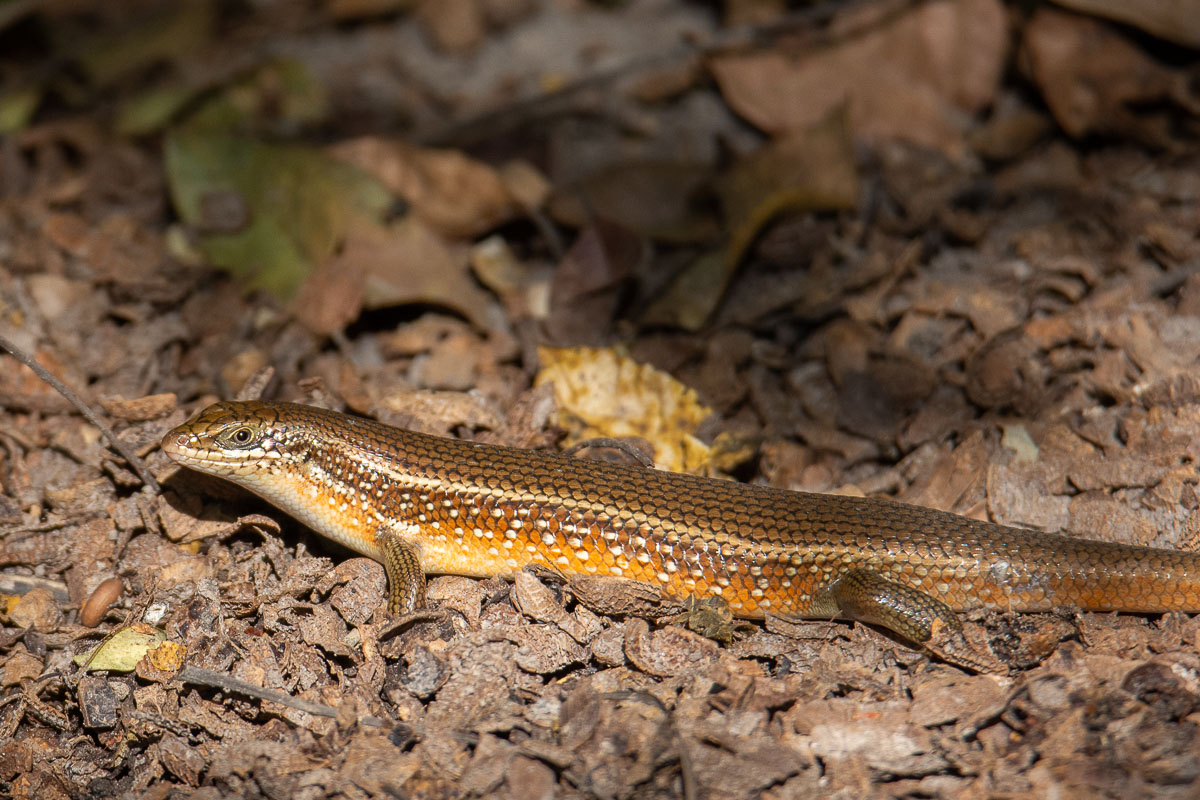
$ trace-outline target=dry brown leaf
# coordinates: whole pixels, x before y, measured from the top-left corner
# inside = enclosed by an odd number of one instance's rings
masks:
[[[1040,9],[1026,26],[1024,40],[1024,62],[1059,125],[1070,135],[1078,138],[1096,132],[1125,133],[1153,143],[1162,143],[1169,134],[1166,116],[1130,106],[1160,102],[1177,95],[1183,104],[1194,104],[1183,87],[1185,76],[1165,67],[1110,26],[1093,19],[1050,9]]]
[[[362,302],[368,309],[413,303],[431,304],[454,310],[483,330],[488,330],[491,311],[497,302],[475,283],[469,271],[466,249],[453,247],[420,219],[410,216],[388,227],[361,227],[349,236],[342,251],[330,260],[328,267],[333,273],[361,273],[364,280]]]
[[[471,247],[470,263],[475,276],[498,296],[505,307],[511,319],[516,320],[528,317],[535,319],[544,319],[550,314],[550,289],[553,272],[552,267],[544,262],[521,260],[501,235],[492,235]]]
[[[849,210],[857,206],[858,182],[855,153],[845,114],[838,110],[805,130],[787,133],[736,164],[720,181],[718,187],[727,226],[732,232],[725,249],[700,256],[684,269],[643,315],[644,323],[678,326],[691,331],[697,330],[710,318],[724,296],[746,250],[767,224],[781,213],[826,210]]]
[[[760,220],[780,208],[807,210],[849,210],[857,206],[859,183],[851,130],[844,114],[836,110],[826,118],[803,130],[786,133],[737,163],[720,181],[719,191],[726,219],[733,226],[749,226],[749,230],[736,234],[735,239],[751,239],[761,226]]]
[[[344,252],[330,257],[320,264],[303,281],[292,304],[293,314],[310,330],[316,333],[329,335],[342,330],[360,314],[363,307],[365,270],[361,260],[343,258]]]
[[[334,157],[351,163],[372,175],[391,191],[405,200],[415,214],[439,232],[453,238],[470,238],[486,232],[517,215],[519,208],[496,169],[454,150],[420,148],[402,142],[370,137],[365,137],[338,144],[330,150]]]
[[[674,242],[694,242],[711,238],[719,230],[715,218],[695,201],[703,193],[712,176],[708,166],[699,163],[664,162],[626,163],[598,171],[579,182],[556,191],[550,200],[549,211],[555,218],[566,225],[581,227],[596,217],[615,222],[644,236]]]
[[[1192,47],[1200,47],[1200,9],[1193,0],[1138,0],[1134,3],[1127,0],[1055,0],[1060,5],[1081,12],[1109,18],[1132,26],[1158,37],[1180,44]]]
[[[551,342],[557,344],[599,344],[609,339],[608,333],[629,282],[650,255],[642,238],[620,225],[598,220],[584,229],[553,273],[550,289],[549,315],[544,322],[544,329]]]
[[[416,17],[424,26],[427,33],[439,48],[454,53],[463,53],[474,49],[483,41],[485,34],[485,20],[478,0],[421,0]]]
[[[460,426],[474,428],[497,429],[501,424],[501,417],[487,400],[472,393],[419,390],[410,392],[393,392],[379,398],[374,410],[384,422],[406,428],[425,431],[442,435]]]
[[[166,414],[175,409],[178,403],[177,396],[169,392],[128,399],[101,397],[100,402],[106,413],[110,416],[127,421],[146,421]]]
[[[842,104],[847,104],[853,131],[866,140],[897,138],[937,149],[954,158],[963,154],[962,113],[977,111],[992,100],[1003,72],[1008,36],[1004,8],[997,0],[947,0],[925,4],[887,24],[840,44],[794,58],[778,51],[719,57],[711,65],[725,98],[737,112],[765,131],[776,133],[812,126]]]

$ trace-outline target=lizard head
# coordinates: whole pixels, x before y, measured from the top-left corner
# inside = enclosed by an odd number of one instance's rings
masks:
[[[282,460],[302,460],[306,449],[302,436],[281,422],[277,407],[253,401],[222,401],[209,406],[197,416],[167,433],[161,444],[163,451],[176,462],[205,473],[231,478],[268,469]]]

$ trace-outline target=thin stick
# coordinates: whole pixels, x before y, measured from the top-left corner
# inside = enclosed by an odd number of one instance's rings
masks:
[[[219,689],[228,693],[235,693],[263,700],[267,700],[317,716],[332,718],[337,716],[337,709],[328,705],[294,697],[283,692],[259,686],[236,678],[228,674],[187,665],[177,673],[177,678],[185,682]],[[382,727],[387,723],[378,717],[366,716],[359,719],[361,725],[376,727]]]
[[[0,334],[0,347],[24,364],[71,403],[89,422],[97,428],[115,451],[122,456],[143,482],[157,493],[161,493],[161,487],[139,459],[91,409],[79,396],[64,383],[5,337]]]

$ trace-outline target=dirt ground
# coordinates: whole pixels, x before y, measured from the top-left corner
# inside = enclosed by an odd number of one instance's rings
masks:
[[[13,356],[0,355],[0,797],[542,798],[1191,798],[1200,796],[1200,618],[1185,615],[967,613],[968,633],[1011,665],[1007,675],[976,675],[934,659],[868,625],[771,619],[706,626],[681,598],[642,599],[635,609],[548,572],[484,579],[431,575],[428,609],[397,624],[385,613],[383,568],[338,548],[245,491],[174,466],[157,448],[164,433],[217,398],[258,397],[313,403],[429,432],[521,447],[561,449],[599,437],[623,439],[662,467],[796,490],[881,496],[1035,530],[1174,549],[1200,550],[1200,98],[1196,93],[1200,13],[1181,4],[886,2],[483,0],[346,0],[162,3],[12,2],[0,4],[0,338],[73,388],[94,419]],[[626,457],[597,447],[577,457]]]

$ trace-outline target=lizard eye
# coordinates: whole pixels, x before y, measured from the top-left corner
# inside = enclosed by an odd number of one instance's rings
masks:
[[[240,427],[235,429],[228,434],[228,440],[233,444],[242,446],[247,445],[254,441],[255,437],[253,429],[249,427]]]

